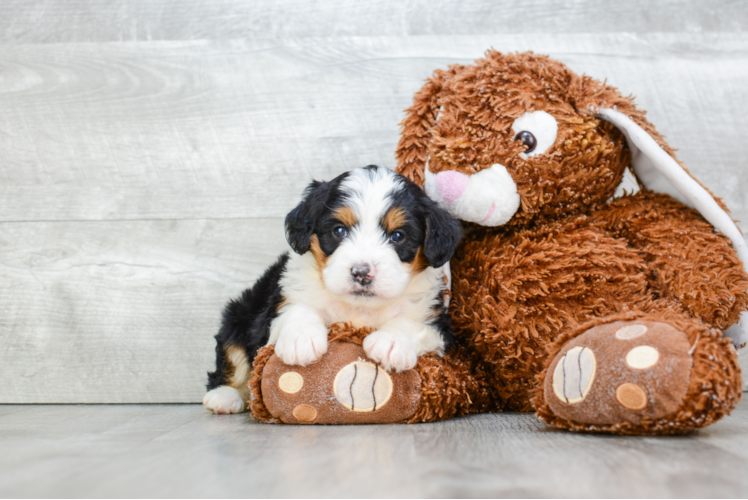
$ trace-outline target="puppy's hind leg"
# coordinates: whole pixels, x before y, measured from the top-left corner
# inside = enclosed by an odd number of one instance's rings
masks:
[[[247,385],[251,373],[251,369],[246,351],[243,347],[218,343],[217,350],[217,368],[215,372],[209,374],[209,390],[203,399],[203,405],[216,414],[228,414],[244,412],[247,408],[247,403],[249,399],[249,390]]]

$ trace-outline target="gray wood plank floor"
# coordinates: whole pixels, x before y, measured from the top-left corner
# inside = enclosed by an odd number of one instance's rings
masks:
[[[734,414],[704,431],[681,437],[659,438],[580,435],[551,430],[527,414],[496,414],[472,416],[434,424],[368,426],[289,426],[258,423],[245,415],[212,416],[199,405],[0,406],[0,442],[6,452],[0,455],[0,497],[559,497],[674,497],[745,498],[748,494],[748,402],[742,402]]]
[[[748,142],[748,2],[692,1],[572,1],[563,3],[535,0],[507,6],[486,0],[461,2],[415,0],[366,3],[352,1],[136,0],[8,0],[0,3],[0,284],[0,403],[97,403],[200,402],[206,372],[212,365],[212,340],[224,302],[250,284],[286,248],[281,222],[311,178],[327,179],[347,169],[374,163],[392,167],[402,112],[427,75],[452,63],[469,63],[491,46],[501,51],[532,50],[557,57],[576,70],[607,80],[634,95],[694,174],[727,202],[738,219],[748,220]]]

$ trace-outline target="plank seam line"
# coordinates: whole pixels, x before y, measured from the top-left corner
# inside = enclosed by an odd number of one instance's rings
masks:
[[[144,218],[122,219],[61,219],[57,220],[53,219],[17,220],[10,220],[4,221],[0,220],[0,224],[46,223],[78,223],[125,222],[156,222],[161,221],[165,222],[176,221],[253,221],[285,219],[285,215],[280,215],[271,217],[202,217],[164,218]]]

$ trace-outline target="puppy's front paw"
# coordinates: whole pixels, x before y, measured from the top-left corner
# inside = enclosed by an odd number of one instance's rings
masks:
[[[327,352],[327,345],[328,329],[323,325],[311,323],[293,323],[286,326],[281,332],[275,345],[275,354],[285,363],[289,365],[296,365],[305,366],[319,359],[323,354]]]
[[[364,339],[363,346],[364,350],[369,358],[380,364],[389,371],[404,371],[416,367],[418,351],[415,341],[406,335],[380,330],[370,334]]]
[[[246,408],[246,403],[243,399],[241,393],[235,388],[228,386],[221,386],[211,390],[204,396],[203,405],[208,409],[212,411],[216,414],[231,414],[244,412]]]

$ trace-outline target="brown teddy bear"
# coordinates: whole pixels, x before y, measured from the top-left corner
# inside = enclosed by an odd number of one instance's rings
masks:
[[[457,65],[436,72],[419,91],[407,113],[397,151],[398,171],[420,184],[433,199],[465,223],[466,235],[452,261],[451,318],[456,329],[491,367],[489,377],[498,394],[492,409],[536,412],[540,420],[561,428],[588,431],[651,434],[681,433],[710,424],[730,412],[741,398],[741,379],[735,349],[721,333],[736,323],[748,304],[748,248],[724,205],[681,166],[667,143],[629,99],[607,84],[574,73],[556,60],[530,53],[502,54],[492,50],[472,65]]]

